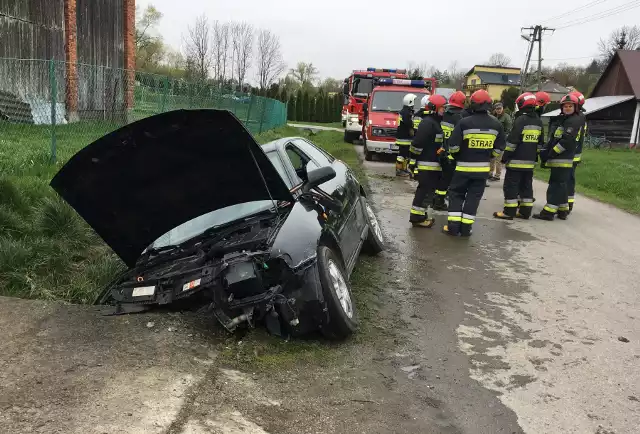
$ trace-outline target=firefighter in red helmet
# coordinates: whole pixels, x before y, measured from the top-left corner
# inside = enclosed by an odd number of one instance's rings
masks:
[[[489,113],[493,101],[486,90],[478,90],[471,95],[470,102],[471,115],[461,119],[455,127],[449,140],[449,151],[454,158],[456,165],[454,174],[449,189],[448,224],[443,228],[446,234],[455,235],[470,236],[476,213],[483,195],[490,170],[490,158],[501,156],[505,147],[504,131],[501,123]]]
[[[536,105],[536,111],[540,114],[538,115],[542,115],[544,111],[544,109],[551,101],[549,94],[543,91],[540,91],[535,93]]]
[[[568,192],[569,182],[573,168],[574,158],[580,139],[580,134],[584,126],[584,118],[579,111],[579,99],[575,95],[567,94],[561,100],[561,115],[556,129],[549,139],[547,146],[540,153],[541,160],[551,169],[547,194],[547,202],[542,211],[533,218],[551,221],[556,216],[565,221],[569,213]]]
[[[512,220],[516,217],[527,219],[531,216],[533,204],[533,172],[537,160],[538,148],[543,146],[544,140],[542,122],[537,110],[537,100],[534,94],[527,92],[519,96],[515,101],[520,114],[516,119],[513,127],[508,136],[506,145],[502,160],[506,167],[506,173],[503,188],[505,198],[503,211],[495,212],[494,217],[501,219]]]
[[[447,158],[442,158],[442,175],[435,192],[434,209],[446,211],[448,209],[445,201],[449,185],[452,178],[454,169],[453,164],[453,159],[449,154],[448,143],[454,128],[462,118],[462,112],[465,107],[466,95],[460,91],[456,91],[451,95],[442,120],[441,125],[444,135],[444,147],[447,152]]]
[[[575,175],[577,167],[580,163],[584,140],[587,133],[587,125],[584,107],[585,99],[584,95],[578,91],[574,91],[569,93],[577,97],[580,110],[580,115],[583,119],[584,125],[582,130],[579,134],[579,139],[575,155],[573,161],[573,166],[568,185],[568,200],[570,212],[573,210],[575,199],[575,181],[576,183]]]
[[[418,170],[418,184],[410,212],[410,222],[416,227],[431,228],[435,222],[428,209],[433,201],[433,197],[442,173],[441,158],[446,152],[444,148],[444,135],[440,123],[443,117],[447,100],[443,95],[431,95],[426,103],[425,111],[430,113],[422,119],[412,144],[413,148],[422,149],[417,159],[416,165]]]

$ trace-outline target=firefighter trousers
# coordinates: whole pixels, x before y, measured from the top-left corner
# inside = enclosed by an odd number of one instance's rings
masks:
[[[435,197],[434,206],[438,207],[439,206],[441,207],[445,205],[445,200],[449,186],[451,182],[455,169],[452,165],[448,164],[444,164],[442,167],[442,174],[439,181],[435,191]]]
[[[565,215],[569,213],[568,192],[568,188],[569,182],[573,168],[562,168],[552,167],[550,171],[549,183],[547,191],[547,202],[541,213],[542,215],[551,216],[555,215],[557,213],[560,215]]]
[[[511,217],[515,217],[518,211],[522,217],[528,218],[532,215],[533,199],[533,170],[516,170],[507,168],[504,180],[503,189],[505,201],[503,213]]]
[[[453,175],[449,189],[448,226],[448,232],[453,235],[459,235],[467,236],[471,235],[472,230],[472,226],[475,220],[476,213],[485,190],[488,173],[474,173],[459,171],[456,170]]]
[[[406,170],[409,162],[409,158],[411,141],[409,140],[401,140],[399,139],[395,141],[399,149],[399,152],[396,158],[396,168],[399,170]]]
[[[569,180],[567,189],[568,197],[568,202],[570,211],[572,211],[575,200],[575,186],[576,180],[575,176],[576,170],[579,164],[579,162],[574,161]]]
[[[442,171],[437,170],[418,170],[418,186],[415,193],[410,213],[410,222],[415,223],[419,223],[423,222],[429,218],[428,207],[424,206],[432,203],[436,189],[440,180]]]

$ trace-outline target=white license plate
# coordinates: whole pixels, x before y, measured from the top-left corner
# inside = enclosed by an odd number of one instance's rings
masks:
[[[194,288],[198,287],[201,283],[201,279],[197,279],[192,281],[191,281],[183,285],[183,291],[187,291]]]
[[[396,151],[400,150],[399,149],[399,146],[395,145],[392,145],[391,148],[391,150]]]
[[[145,287],[138,287],[133,289],[132,294],[133,297],[150,296],[154,294],[155,292],[155,286],[147,286]]]

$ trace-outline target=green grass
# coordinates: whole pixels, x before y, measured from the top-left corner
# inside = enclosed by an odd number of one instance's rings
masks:
[[[630,212],[640,214],[640,152],[629,150],[597,150],[587,149],[583,151],[582,163],[578,167],[576,173],[576,189],[577,193],[611,204]],[[547,182],[549,174],[548,170],[536,169],[535,176]]]
[[[110,123],[85,123],[58,127],[58,161],[50,165],[50,129],[46,126],[31,126],[8,124],[0,121],[0,242],[0,295],[66,301],[76,303],[91,303],[102,288],[125,267],[103,242],[70,207],[60,200],[48,184],[53,176],[70,157],[89,143],[118,126]],[[264,143],[285,136],[300,136],[307,137],[353,167],[360,180],[366,180],[353,147],[343,144],[340,133],[326,132],[311,135],[291,127],[282,127],[256,136],[259,142]]]
[[[306,125],[313,125],[343,129],[345,127],[343,127],[341,122],[331,122],[327,123],[315,122],[303,122],[293,121],[289,120],[288,123]]]

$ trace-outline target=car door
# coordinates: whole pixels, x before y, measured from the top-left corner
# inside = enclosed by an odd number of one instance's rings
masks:
[[[350,261],[360,245],[363,229],[364,214],[360,202],[360,194],[359,185],[350,169],[343,163],[304,139],[292,139],[287,148],[287,155],[291,158],[297,158],[291,153],[300,152],[309,158],[306,168],[310,170],[317,167],[331,166],[336,171],[336,177],[320,186],[320,188],[332,197],[336,202],[341,204],[343,208],[338,212],[333,211],[328,214],[334,221],[335,232],[340,243],[347,266],[351,266]]]

